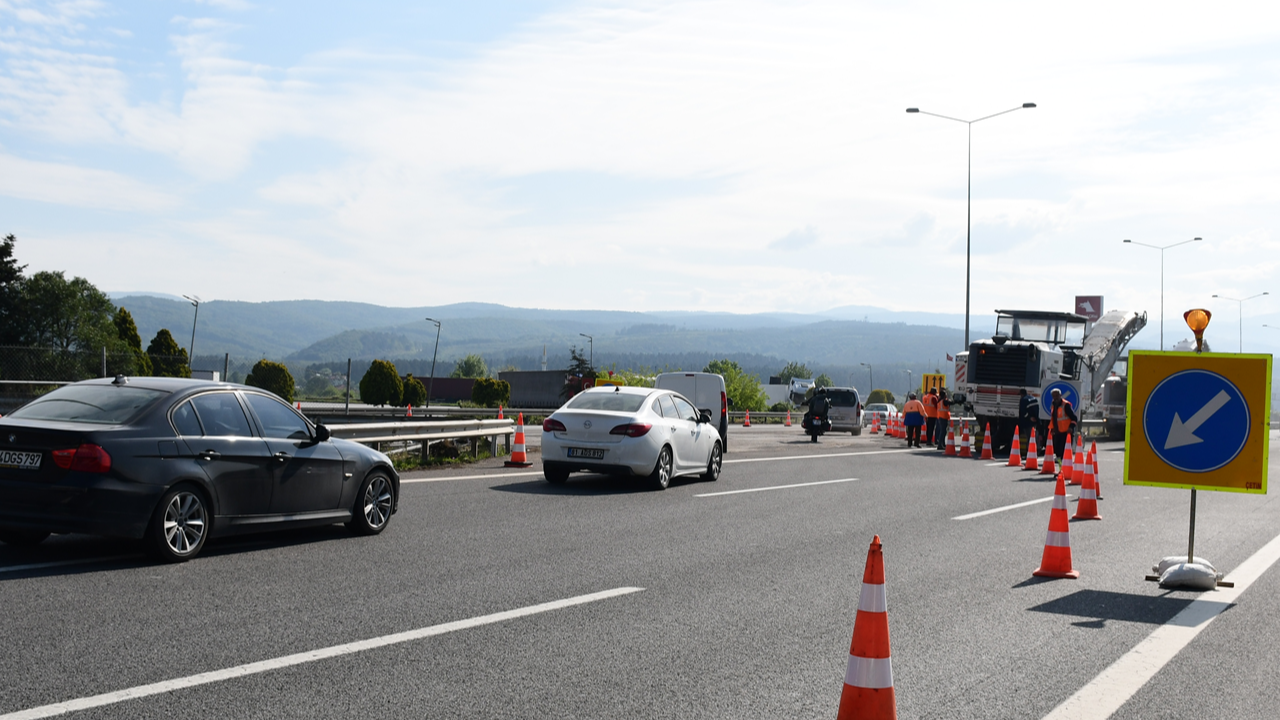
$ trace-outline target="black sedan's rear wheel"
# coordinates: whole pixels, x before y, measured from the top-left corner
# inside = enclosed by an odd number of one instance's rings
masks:
[[[50,533],[41,531],[9,528],[0,528],[0,542],[17,547],[31,547],[39,544],[50,535]]]
[[[672,477],[673,469],[673,455],[670,447],[664,445],[661,449],[653,470],[648,479],[652,488],[656,490],[665,490],[669,485]]]
[[[202,493],[193,487],[179,486],[165,493],[153,514],[146,536],[149,549],[154,556],[165,562],[184,562],[196,556],[202,549],[211,527],[208,505]]]
[[[351,521],[345,524],[351,531],[360,535],[375,535],[381,533],[389,522],[394,504],[394,492],[390,479],[380,471],[375,471],[367,477],[358,494]]]

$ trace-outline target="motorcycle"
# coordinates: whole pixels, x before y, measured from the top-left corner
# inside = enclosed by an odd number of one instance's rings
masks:
[[[820,435],[830,430],[832,426],[828,417],[828,413],[825,407],[814,408],[812,404],[803,417],[801,425],[806,432],[810,436],[813,443],[817,443]]]

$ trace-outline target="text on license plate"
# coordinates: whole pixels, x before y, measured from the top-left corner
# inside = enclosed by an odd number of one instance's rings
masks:
[[[575,458],[603,459],[606,451],[602,449],[576,448],[568,448],[568,457]]]
[[[0,467],[7,467],[31,470],[35,470],[39,468],[41,463],[42,453],[36,452],[0,451]]]

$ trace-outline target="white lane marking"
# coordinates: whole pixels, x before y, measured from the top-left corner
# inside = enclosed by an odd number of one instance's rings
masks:
[[[758,462],[802,460],[820,458],[833,458],[911,452],[908,448],[899,450],[888,450],[825,454],[794,456],[786,456],[728,460],[724,460],[722,464],[753,463]],[[542,470],[521,472],[484,474],[461,476],[449,476],[436,478],[430,477],[423,478],[401,479],[401,484],[437,482],[460,480],[542,476]]]
[[[95,557],[21,565],[5,567],[0,567],[0,574],[65,566],[100,562],[105,563],[142,558],[142,555],[123,555],[119,556],[113,556]]]
[[[1047,715],[1044,720],[1106,720],[1120,708],[1220,614],[1235,603],[1242,593],[1280,558],[1280,536],[1276,536],[1228,575],[1228,579],[1235,583],[1235,588],[1221,588],[1202,595],[1112,664]]]
[[[965,520],[984,516],[1046,502],[1052,501],[1055,496],[1048,497],[996,508],[964,515],[953,517],[952,520]],[[1071,499],[1069,495],[1067,499]]]
[[[986,467],[1008,466],[1007,462],[994,462],[985,464]]]
[[[621,587],[614,589],[427,627],[395,634],[320,649],[126,689],[28,709],[1,715],[0,720],[35,720],[173,691],[365,651],[467,629],[640,592],[645,588]]]
[[[694,497],[709,497],[738,494],[759,492],[775,490],[781,490],[831,484],[853,482],[858,480],[858,478],[845,478],[832,480],[811,482],[779,486],[775,486],[709,493],[695,495]]]

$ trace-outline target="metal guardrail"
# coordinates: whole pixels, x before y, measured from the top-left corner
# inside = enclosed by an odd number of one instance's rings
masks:
[[[426,442],[461,438],[505,436],[509,440],[515,433],[514,421],[508,419],[498,420],[483,420],[359,423],[325,425],[333,436],[366,444],[386,442],[417,440]]]

